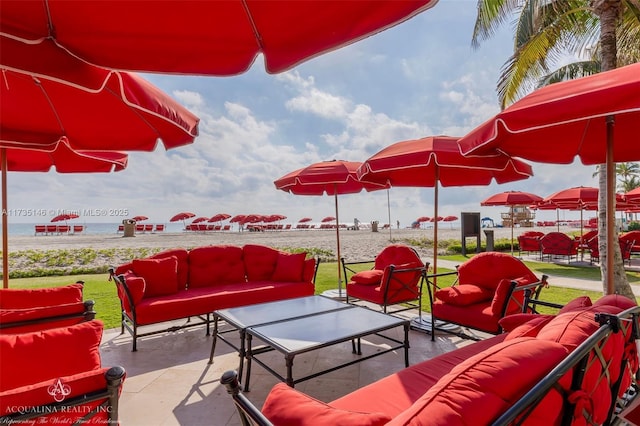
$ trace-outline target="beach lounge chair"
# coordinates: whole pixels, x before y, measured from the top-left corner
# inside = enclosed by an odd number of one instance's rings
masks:
[[[35,225],[35,231],[34,235],[46,235],[46,226],[44,225]]]
[[[84,225],[73,225],[73,234],[79,234],[83,232],[84,230]]]
[[[165,229],[165,225],[163,224],[156,224],[155,227],[154,232],[163,232]]]

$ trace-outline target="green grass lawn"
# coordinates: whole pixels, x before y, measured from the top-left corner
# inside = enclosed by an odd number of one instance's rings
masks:
[[[85,282],[84,296],[86,300],[94,300],[97,317],[105,323],[105,329],[120,327],[120,304],[114,283],[109,281],[109,274],[87,274],[82,275],[14,279],[10,281],[11,288],[37,288],[61,286],[81,280]],[[600,281],[600,272],[598,268],[590,267],[578,267],[567,265],[560,265],[538,262],[524,262],[535,272],[540,275],[544,274]],[[599,292],[570,289],[558,287],[551,287],[543,290],[541,298],[547,301],[563,304],[579,296],[588,295],[592,300],[596,300],[603,295]],[[316,281],[316,293],[320,294],[327,290],[338,288],[337,269],[337,263],[323,262],[319,266]],[[438,287],[451,285],[456,277],[451,276],[438,278]],[[640,277],[639,273],[627,273],[631,283],[640,283]],[[429,312],[429,298],[425,287],[423,298],[423,309]],[[443,259],[464,262],[467,258],[461,255],[441,257]],[[360,266],[361,270],[371,268],[372,264],[364,264]],[[444,272],[448,270],[439,268],[439,272]]]

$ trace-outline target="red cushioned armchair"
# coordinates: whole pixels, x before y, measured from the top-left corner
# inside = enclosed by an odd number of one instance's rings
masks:
[[[544,233],[536,231],[528,231],[518,236],[519,254],[520,256],[524,252],[541,254],[541,247],[540,240],[544,235]]]
[[[545,255],[550,259],[557,256],[566,256],[570,262],[574,256],[577,260],[578,255],[579,241],[561,232],[550,232],[540,239],[542,250],[542,259]]]
[[[93,308],[94,304],[92,300],[83,301],[83,281],[60,287],[29,289],[0,289],[0,334],[15,334],[67,326],[94,319],[96,314]]]
[[[118,402],[125,376],[125,370],[118,366],[102,368],[99,349],[104,325],[96,319],[69,326],[17,334],[0,334],[0,357],[4,366],[0,370],[0,418],[2,424],[25,424],[29,425],[56,424],[64,425],[79,424],[118,424]]]
[[[417,308],[422,311],[421,304],[422,288],[428,265],[423,262],[415,249],[405,245],[396,244],[388,246],[379,253],[375,259],[373,269],[358,271],[358,266],[372,261],[346,262],[345,257],[341,259],[345,278],[349,279],[346,286],[347,302],[351,303],[356,300],[362,300],[380,305],[386,313],[393,313]],[[388,306],[402,304],[403,306],[388,312]]]
[[[435,340],[435,330],[452,332],[450,328],[439,328],[438,323],[442,321],[496,335],[503,331],[498,321],[505,316],[523,311],[525,291],[530,290],[533,294],[532,298],[537,299],[542,288],[547,285],[545,275],[540,279],[519,259],[509,254],[497,252],[486,252],[478,254],[457,267],[457,271],[432,275],[426,278],[457,274],[457,281],[450,287],[438,288],[430,279],[428,287],[432,313],[431,336]],[[475,338],[461,332],[460,337]]]

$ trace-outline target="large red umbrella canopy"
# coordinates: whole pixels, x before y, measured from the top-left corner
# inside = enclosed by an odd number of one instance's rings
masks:
[[[276,188],[297,195],[313,195],[318,196],[325,195],[334,196],[336,213],[335,219],[338,224],[339,222],[338,194],[345,194],[360,193],[363,189],[369,191],[387,188],[386,184],[361,182],[358,178],[356,172],[362,163],[340,160],[334,160],[315,163],[287,174],[273,182]],[[336,226],[338,277],[338,297],[342,297],[342,283],[340,263],[341,256],[339,226]]]
[[[480,206],[509,206],[511,213],[511,252],[513,255],[513,232],[514,228],[513,211],[514,206],[527,206],[539,203],[543,201],[543,198],[535,194],[521,191],[507,191],[505,192],[497,193],[482,201]]]
[[[552,163],[571,163],[577,155],[585,165],[606,164],[606,255],[607,275],[605,279],[607,293],[614,293],[614,273],[613,268],[615,245],[615,162],[630,162],[640,160],[640,151],[637,146],[637,124],[640,120],[640,62],[624,67],[569,81],[557,83],[539,89],[521,99],[472,131],[459,141],[463,154],[468,155],[498,149],[511,155],[539,162]]]
[[[410,18],[436,4],[437,0],[334,1],[318,0],[293,1],[269,0],[194,1],[166,0],[151,3],[145,0],[113,1],[40,1],[4,0],[0,17],[2,64],[32,72],[55,73],[61,68],[78,70],[85,62],[111,68],[141,71],[207,75],[232,75],[242,73],[250,67],[259,53],[263,53],[267,72],[274,73],[285,71],[304,61],[367,37]]]
[[[528,178],[533,175],[531,165],[498,152],[485,156],[463,157],[460,152],[457,137],[443,136],[430,136],[424,138],[398,142],[388,146],[364,161],[358,172],[359,180],[366,182],[387,183],[392,186],[409,187],[434,187],[434,217],[442,220],[438,215],[438,187],[484,185],[488,185],[494,180],[499,184]],[[438,233],[437,221],[434,221],[434,257],[433,268],[437,272],[437,255]]]
[[[235,222],[241,223],[246,217],[246,215],[242,214],[238,214],[240,215],[236,215],[231,218],[230,219],[230,223],[237,223]]]
[[[0,89],[0,147],[27,148],[53,150],[62,136],[66,137],[70,146],[77,150],[126,150],[153,151],[160,139],[167,149],[173,148],[193,142],[198,133],[198,118],[155,86],[135,74],[111,71],[103,85],[93,91],[59,81],[11,71],[0,65],[2,71]]]
[[[190,212],[181,212],[177,214],[170,218],[170,222],[184,221],[184,220],[192,218],[196,216],[194,213]]]
[[[6,209],[7,201],[6,185],[7,177],[7,171],[18,172],[47,172],[54,168],[56,172],[63,173],[111,172],[125,170],[129,158],[126,153],[115,151],[75,151],[69,145],[67,140],[63,138],[56,144],[46,151],[38,151],[27,149],[5,149],[0,152],[0,163],[2,184],[2,206]],[[8,215],[3,215],[2,219],[3,287],[7,289],[9,276],[8,257]],[[67,220],[71,217],[67,215],[66,219],[59,220]]]
[[[65,213],[53,217],[53,218],[49,221],[53,223],[63,221],[79,218],[79,214],[69,213]]]
[[[565,189],[557,192],[545,198],[542,202],[543,203],[554,205],[559,209],[569,209],[580,210],[580,233],[582,239],[583,231],[583,210],[592,207],[597,207],[599,193],[599,189],[595,187],[587,187],[581,186]]]
[[[228,219],[232,217],[230,214],[224,213],[219,213],[209,218],[208,222],[220,222]]]
[[[625,199],[629,202],[633,203],[640,202],[640,187],[638,187],[624,194]]]

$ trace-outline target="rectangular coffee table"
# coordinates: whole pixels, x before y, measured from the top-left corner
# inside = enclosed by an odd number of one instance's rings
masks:
[[[247,352],[247,369],[245,383],[245,391],[249,389],[252,360],[292,387],[298,383],[377,356],[399,349],[404,348],[405,367],[409,366],[408,354],[409,344],[408,334],[411,320],[396,317],[355,305],[346,305],[345,309],[322,312],[261,325],[254,325],[246,327]],[[361,354],[360,338],[374,334],[394,343],[390,348],[378,351],[309,375],[293,379],[294,359],[296,355],[328,347],[343,342],[352,341],[353,353]],[[257,357],[271,350],[276,350],[284,354],[286,369],[286,378]],[[379,333],[400,326],[404,326],[404,340],[398,340]],[[253,337],[266,344],[257,349],[253,347]],[[357,351],[355,345],[357,339]]]
[[[322,296],[310,296],[304,297],[250,305],[239,307],[218,310],[214,312],[214,329],[209,364],[213,362],[216,343],[218,338],[226,343],[237,351],[240,358],[238,376],[242,380],[243,369],[245,356],[246,329],[251,326],[263,325],[321,313],[350,308],[350,305]],[[227,339],[223,334],[235,331],[239,332],[240,338],[240,346],[236,346],[233,342]],[[219,319],[223,320],[232,327],[230,330],[220,331],[219,326]]]

